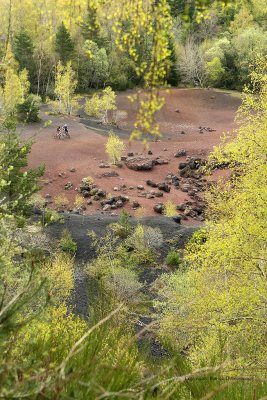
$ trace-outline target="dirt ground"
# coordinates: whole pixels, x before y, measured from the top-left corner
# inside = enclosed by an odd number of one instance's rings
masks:
[[[118,177],[101,178],[100,174],[111,171],[113,169],[99,169],[99,163],[108,161],[105,148],[108,132],[88,128],[84,123],[84,119],[76,117],[57,117],[48,115],[45,108],[41,113],[42,123],[28,125],[20,130],[23,138],[33,137],[35,141],[29,159],[29,167],[35,167],[44,163],[46,167],[43,183],[42,195],[51,195],[51,202],[58,193],[64,193],[69,199],[69,207],[73,209],[73,202],[82,178],[91,175],[97,185],[113,195],[123,194],[129,196],[130,201],[125,208],[134,215],[131,205],[134,200],[138,201],[144,209],[144,215],[155,215],[152,205],[170,200],[178,204],[190,199],[187,194],[172,187],[170,193],[164,193],[164,197],[151,199],[138,197],[137,185],[143,185],[147,191],[152,190],[145,183],[148,178],[156,182],[164,181],[168,173],[178,174],[178,163],[185,161],[185,157],[177,158],[173,156],[178,149],[185,149],[188,156],[205,156],[212,150],[213,146],[218,144],[223,133],[232,132],[235,127],[234,119],[236,111],[240,103],[240,97],[234,93],[209,89],[172,89],[165,92],[166,104],[157,116],[163,135],[160,141],[150,143],[149,148],[153,154],[153,158],[159,156],[169,161],[169,165],[156,165],[152,171],[142,172],[130,170],[125,166],[116,169]],[[120,123],[120,128],[127,130],[132,128],[136,113],[136,106],[131,104],[127,97],[132,93],[132,90],[118,94],[118,107],[123,117]],[[53,136],[58,125],[62,125],[68,123],[71,140],[55,140]],[[141,142],[129,143],[125,134],[122,136],[126,146],[125,154],[129,152],[147,154]],[[88,204],[85,214],[92,214],[102,211],[99,202],[93,202],[92,206]],[[198,126],[213,128],[214,132],[199,133]],[[113,187],[126,185],[127,189],[123,192],[114,192]],[[64,186],[68,182],[73,182],[73,189],[65,191]],[[45,120],[51,120],[51,125],[44,129]],[[128,189],[131,185],[135,189]],[[69,171],[75,168],[75,172]]]

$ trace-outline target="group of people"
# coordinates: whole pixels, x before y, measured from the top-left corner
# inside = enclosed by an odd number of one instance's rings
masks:
[[[57,127],[56,133],[54,137],[56,139],[62,139],[66,138],[70,139],[69,131],[68,128],[67,124],[64,124],[62,127],[60,126]]]

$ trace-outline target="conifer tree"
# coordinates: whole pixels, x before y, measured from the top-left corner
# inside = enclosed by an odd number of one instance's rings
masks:
[[[14,55],[19,65],[19,70],[27,69],[31,83],[32,83],[33,79],[34,71],[34,52],[33,43],[31,38],[27,31],[23,30],[22,30],[16,34],[14,39],[13,46]]]
[[[60,59],[64,66],[69,60],[70,62],[74,49],[74,44],[71,37],[69,32],[64,23],[63,21],[60,26],[58,28],[56,35],[55,47],[56,51],[58,54]]]

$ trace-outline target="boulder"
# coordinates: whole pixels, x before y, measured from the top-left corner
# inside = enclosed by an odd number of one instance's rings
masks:
[[[128,157],[125,163],[128,168],[137,171],[147,171],[152,170],[154,164],[153,164],[152,160],[149,159],[143,156],[135,156],[131,157]]]

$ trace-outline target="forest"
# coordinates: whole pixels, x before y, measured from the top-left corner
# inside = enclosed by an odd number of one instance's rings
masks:
[[[267,111],[267,0],[0,0],[0,371],[0,399],[57,400],[81,399],[195,400],[267,400],[267,394]]]

